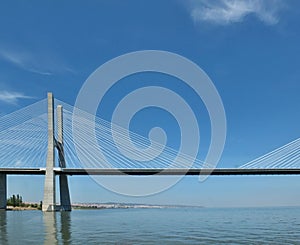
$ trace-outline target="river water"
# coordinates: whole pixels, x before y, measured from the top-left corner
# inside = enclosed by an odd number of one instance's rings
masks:
[[[44,213],[40,211],[0,211],[0,245],[11,244],[105,244],[300,244],[300,207],[280,207],[278,208],[181,208],[157,209],[114,209],[92,210],[75,210],[68,212]]]

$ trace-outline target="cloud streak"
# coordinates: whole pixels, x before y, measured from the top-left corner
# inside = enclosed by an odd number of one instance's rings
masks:
[[[42,75],[52,75],[52,73],[46,70],[42,69],[38,63],[37,59],[31,54],[28,52],[21,51],[19,52],[7,49],[4,49],[0,50],[0,58],[1,58],[6,61],[11,63],[18,67],[28,71]]]
[[[38,51],[34,52],[26,50],[17,46],[13,47],[14,46],[3,45],[3,43],[0,47],[0,59],[10,63],[17,67],[22,69],[26,71],[41,75],[47,75],[47,76],[63,72],[74,73],[76,72],[63,62],[63,60],[56,57],[54,53],[43,50]]]
[[[278,13],[282,5],[282,0],[199,0],[197,1],[191,1],[191,13],[190,11],[191,16],[195,22],[207,22],[218,25],[227,25],[235,23],[244,21],[245,17],[249,15],[253,15],[265,24],[270,25],[274,25],[279,22],[279,18]]]
[[[19,99],[31,99],[34,97],[24,95],[23,93],[15,92],[4,91],[6,90],[2,91],[0,91],[0,101],[5,103],[12,104],[16,105],[17,104]]]

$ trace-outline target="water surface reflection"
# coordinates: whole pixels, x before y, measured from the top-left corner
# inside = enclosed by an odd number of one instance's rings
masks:
[[[61,228],[60,232],[63,244],[70,244],[71,238],[71,213],[69,212],[61,212],[60,215],[61,223],[60,221],[61,227]]]
[[[45,237],[44,244],[47,245],[54,244],[58,244],[58,241],[61,241],[61,243],[66,245],[70,244],[71,238],[71,216],[70,212],[62,212],[58,213],[47,212],[43,213],[44,231]]]
[[[1,210],[0,213],[0,238],[1,244],[5,245],[8,244],[7,233],[7,218],[6,211]]]

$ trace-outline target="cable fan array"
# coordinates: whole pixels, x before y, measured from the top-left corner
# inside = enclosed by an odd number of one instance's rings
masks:
[[[154,159],[149,161],[140,161],[129,158],[123,155],[116,146],[112,134],[112,123],[101,118],[93,116],[87,113],[82,113],[83,117],[76,118],[74,122],[73,118],[73,106],[67,104],[61,101],[56,100],[56,103],[62,105],[64,109],[64,143],[67,166],[71,168],[81,167],[88,168],[110,168],[123,169],[144,168],[155,169],[178,168],[202,168],[205,163],[186,154],[181,153],[174,164],[174,160],[178,155],[178,151],[170,147],[162,145],[156,142],[152,142],[153,151],[152,152],[153,156],[148,152],[148,159]],[[116,125],[113,125],[114,132],[121,140],[118,144],[122,144],[122,148],[129,150],[127,143],[131,140],[135,145],[141,149],[144,149],[148,147],[150,143],[149,139],[133,132]],[[95,131],[96,141],[91,140],[91,137],[88,133],[87,126],[88,128],[93,120],[95,121]],[[80,131],[77,140],[79,140],[75,146],[72,129],[73,124],[79,125]],[[158,157],[154,157],[163,147],[163,151]],[[104,159],[99,153],[99,146],[104,156]],[[78,152],[80,155],[80,161],[78,158]],[[133,155],[138,153],[132,152]]]
[[[64,145],[65,159],[67,168],[105,168],[128,169],[146,169],[195,168],[200,169],[210,165],[183,153],[179,154],[177,150],[167,146],[164,146],[157,142],[150,142],[149,139],[112,123],[103,119],[84,112],[80,117],[73,118],[73,113],[74,107],[62,101],[55,99],[53,104],[63,106],[63,117]],[[47,154],[47,124],[47,100],[45,99],[10,114],[0,117],[0,168],[32,168],[45,167]],[[300,138],[291,142],[245,164],[239,167],[241,169],[247,169],[264,168],[268,169],[291,168],[300,168]],[[116,145],[112,133],[112,128],[114,135],[118,135],[118,143],[125,150],[130,150],[128,143],[129,141],[139,149],[146,149],[151,143],[152,151],[145,151],[145,157],[153,160],[145,161],[135,160],[139,152],[130,152],[134,158],[123,155]],[[95,135],[96,139],[92,139],[87,130],[92,124],[95,128]],[[73,131],[73,127],[79,128],[76,139],[74,139]],[[100,150],[103,154],[98,154]]]
[[[287,169],[300,168],[300,138],[297,139],[266,154],[251,161],[239,167],[241,169]]]
[[[45,166],[47,150],[47,115],[45,110],[47,101],[45,99],[7,115],[0,117],[0,167],[5,168],[13,168],[11,167],[21,168],[38,167]]]
[[[181,153],[179,157],[176,150],[167,146],[163,146],[156,142],[152,142],[153,154],[156,155],[163,147],[163,152],[152,160],[146,161],[140,161],[131,159],[123,155],[116,146],[112,134],[112,123],[103,119],[91,115],[85,112],[84,117],[73,119],[73,106],[55,99],[53,104],[63,106],[64,149],[67,168],[123,168],[121,169],[136,168],[163,169],[168,168],[200,168],[204,165],[203,161],[194,158],[186,154]],[[0,118],[0,167],[6,168],[19,167],[17,168],[45,167],[47,151],[47,100],[45,99]],[[141,149],[147,148],[150,143],[149,139],[116,125],[113,125],[114,131],[121,139],[122,148],[127,149],[128,140],[131,140],[135,145]],[[91,125],[92,120],[95,121],[95,130],[96,140],[92,140],[90,135],[87,134],[86,126]],[[74,125],[80,128],[79,139],[75,147],[72,128]],[[103,154],[99,155],[99,146]],[[151,153],[148,158],[152,158]],[[80,159],[77,157],[80,153]],[[176,161],[174,165],[174,158]]]

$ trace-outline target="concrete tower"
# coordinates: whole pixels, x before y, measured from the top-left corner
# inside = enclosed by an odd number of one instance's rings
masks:
[[[55,175],[54,171],[55,161],[55,149],[54,128],[54,104],[53,95],[52,93],[48,93],[48,148],[47,153],[46,172],[45,179],[44,192],[44,196],[42,208],[43,211],[56,211],[56,202],[55,197],[56,199],[55,186]]]

